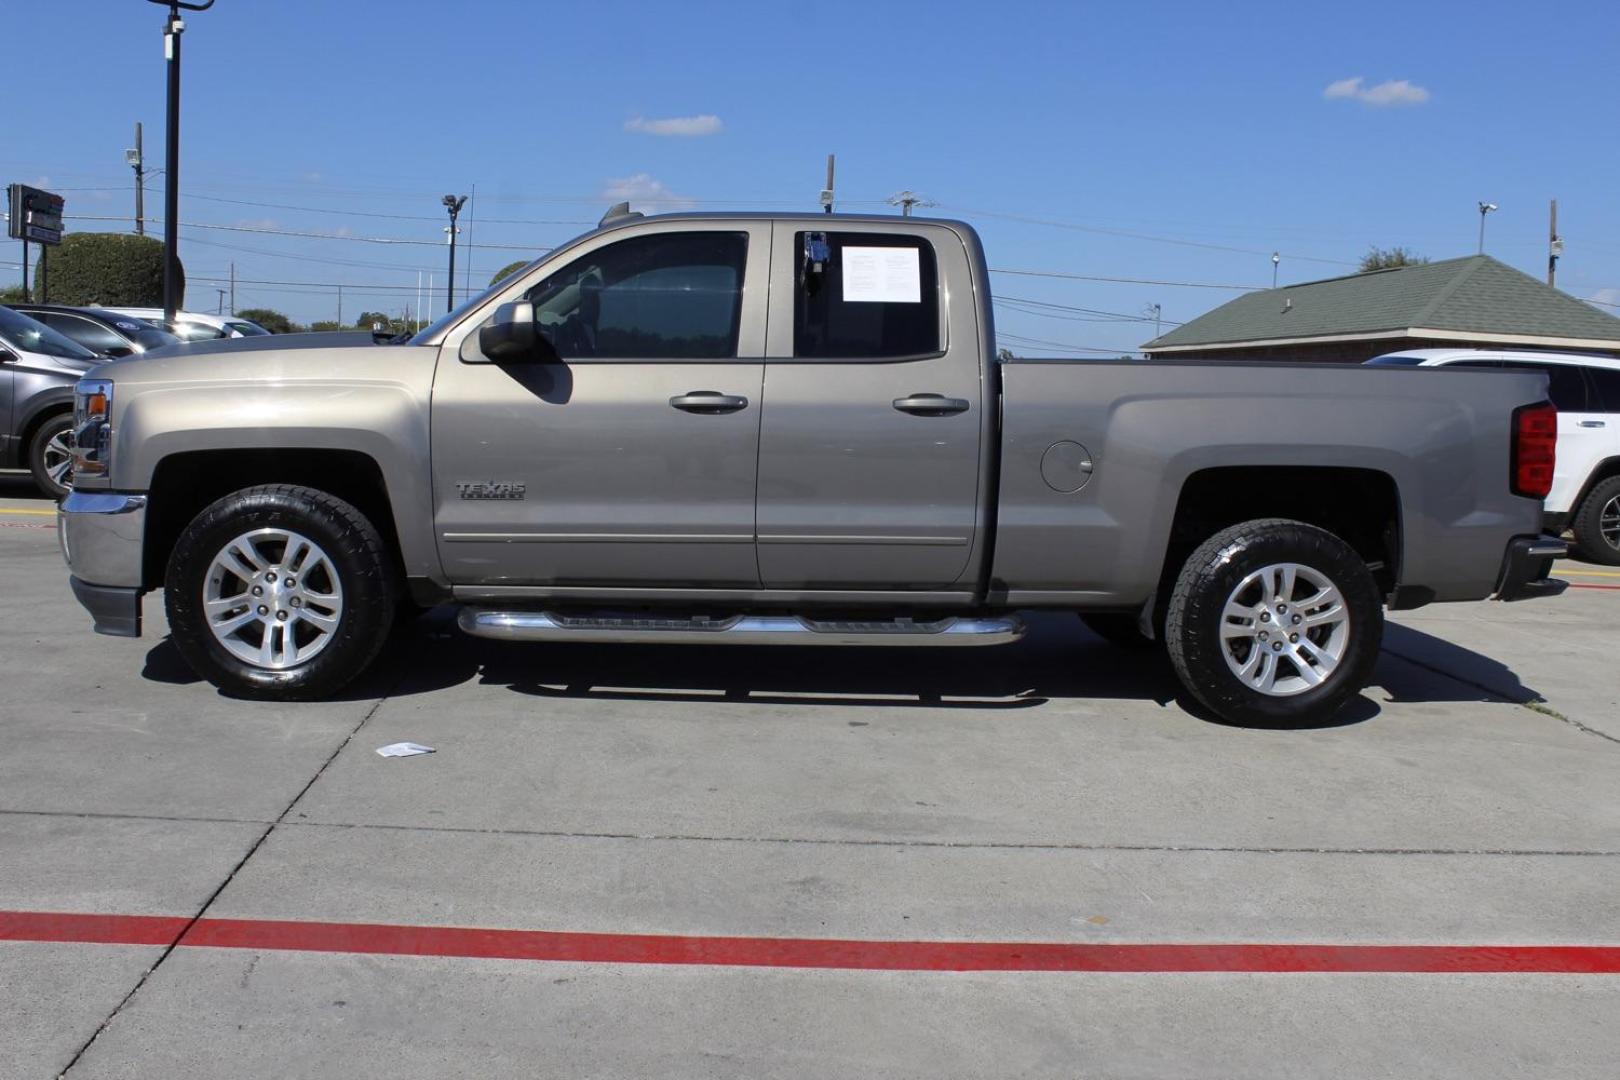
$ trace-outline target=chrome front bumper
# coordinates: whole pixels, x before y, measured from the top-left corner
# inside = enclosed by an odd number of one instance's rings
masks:
[[[143,495],[72,491],[58,507],[58,535],[76,597],[92,616],[96,632],[115,636],[138,637],[141,629],[142,559],[147,497]]]

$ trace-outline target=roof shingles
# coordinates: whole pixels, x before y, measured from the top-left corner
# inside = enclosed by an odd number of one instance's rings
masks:
[[[1148,343],[1143,349],[1263,342],[1271,340],[1367,335],[1418,329],[1499,334],[1539,338],[1593,339],[1620,342],[1620,319],[1602,312],[1486,255],[1479,255],[1288,286],[1246,294]]]

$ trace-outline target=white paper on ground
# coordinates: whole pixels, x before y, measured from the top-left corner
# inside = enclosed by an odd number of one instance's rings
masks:
[[[843,247],[842,252],[843,301],[848,302],[921,303],[919,249],[912,247]]]
[[[412,756],[431,753],[435,752],[433,748],[412,742],[400,742],[381,747],[376,750],[377,754],[386,758]]]

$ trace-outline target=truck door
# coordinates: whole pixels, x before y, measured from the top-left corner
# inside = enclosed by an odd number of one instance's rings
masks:
[[[766,588],[839,590],[944,589],[972,586],[987,419],[980,370],[981,341],[969,262],[962,241],[946,227],[839,221],[823,232],[816,221],[779,221],[774,226],[771,311],[760,451],[757,527],[760,572]]]
[[[745,222],[673,222],[642,225],[631,235],[611,232],[587,242],[563,266],[542,269],[522,295],[533,302],[539,331],[557,355],[546,363],[491,363],[479,352],[477,332],[449,335],[435,375],[432,410],[432,464],[438,548],[449,579],[459,585],[758,587],[753,518],[758,446],[769,226]]]

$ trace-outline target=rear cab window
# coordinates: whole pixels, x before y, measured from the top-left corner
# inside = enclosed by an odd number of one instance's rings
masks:
[[[861,358],[898,359],[937,355],[943,351],[937,260],[932,245],[917,235],[860,232],[806,231],[795,233],[797,260],[794,318],[794,356],[798,358]]]

